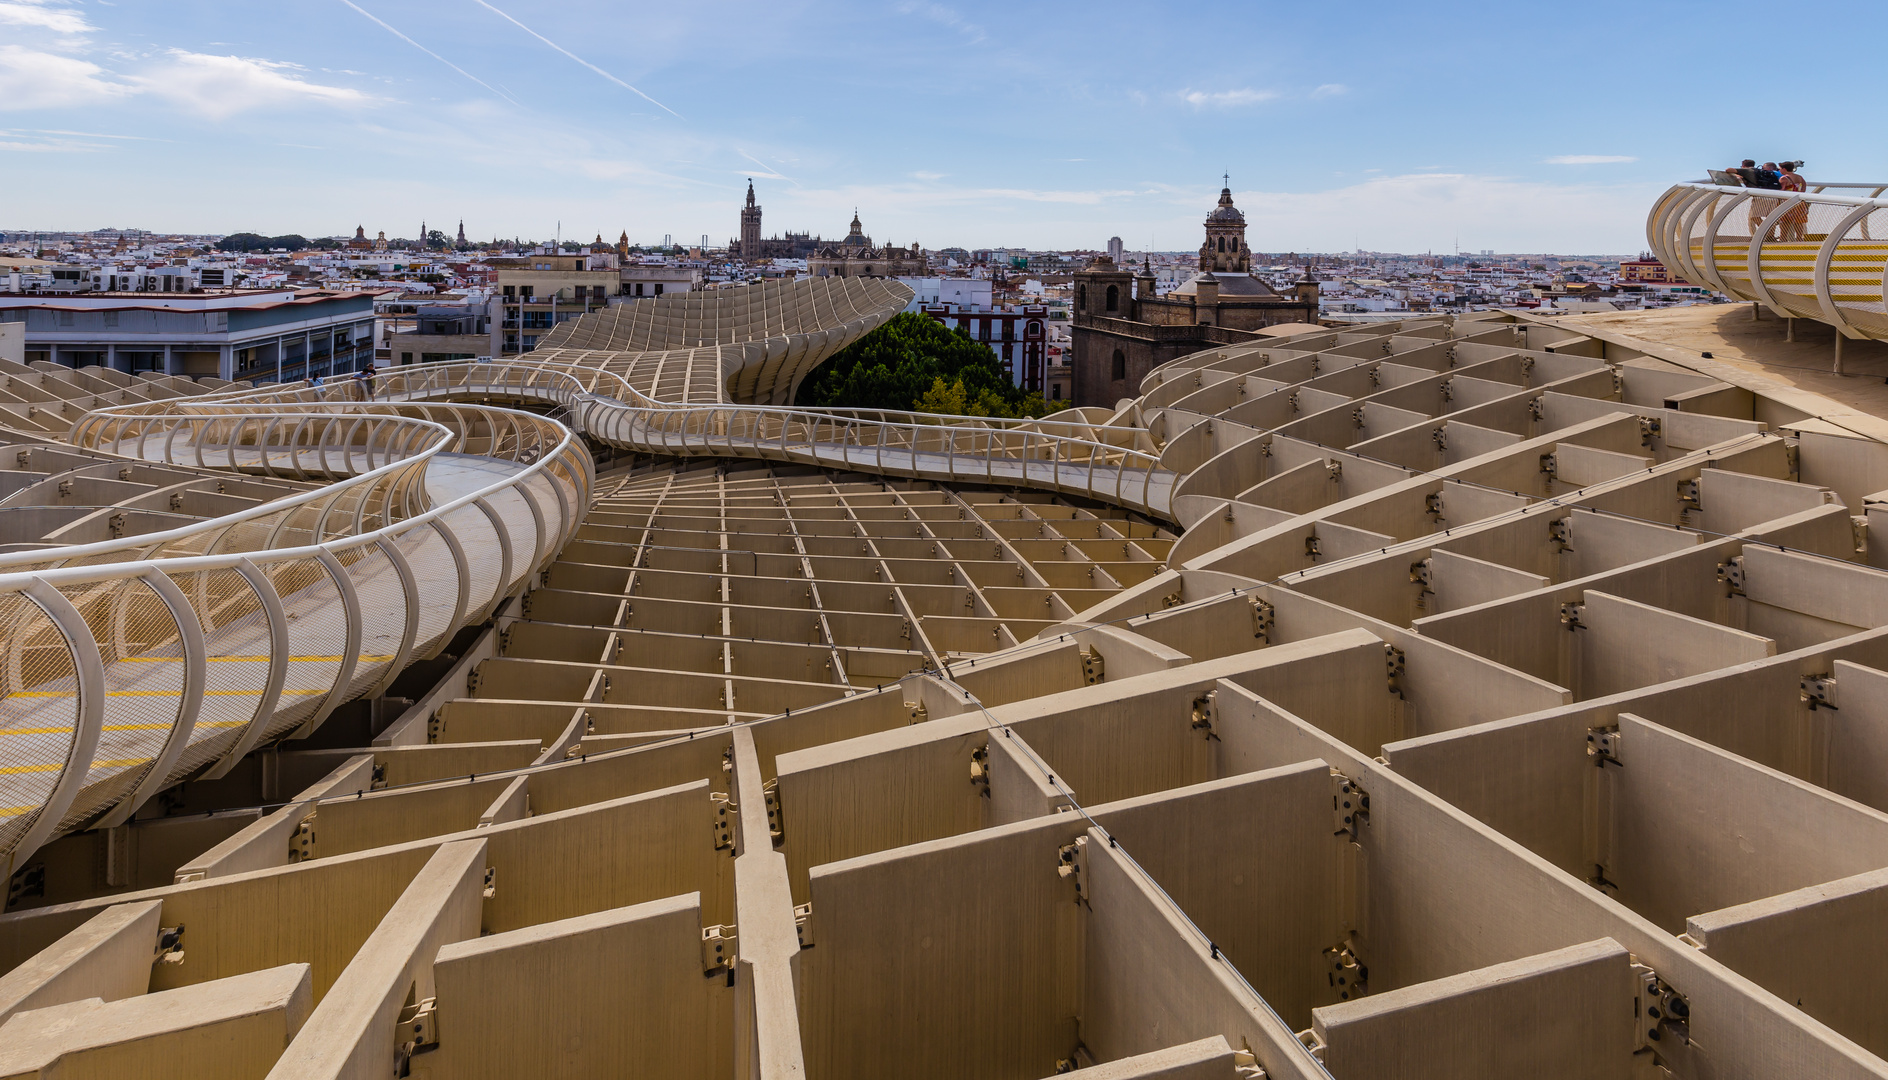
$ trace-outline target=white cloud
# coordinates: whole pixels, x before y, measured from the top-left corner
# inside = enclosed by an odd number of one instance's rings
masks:
[[[0,109],[17,111],[91,105],[135,92],[135,88],[111,81],[104,69],[86,61],[9,44],[0,46]]]
[[[63,7],[50,7],[36,0],[8,0],[0,3],[0,25],[35,27],[63,34],[85,34],[95,29],[82,13]]]
[[[373,104],[376,99],[355,89],[309,82],[297,73],[300,69],[294,64],[234,56],[218,56],[171,49],[167,60],[135,78],[148,91],[217,119],[250,109],[309,104],[355,107]]]
[[[942,179],[947,175],[937,172],[923,171],[911,172],[911,176],[919,180],[928,181],[933,181]]]
[[[1279,98],[1278,92],[1246,88],[1213,92],[1192,90],[1181,92],[1181,99],[1196,108],[1219,107],[1239,107],[1259,104]]]
[[[1346,85],[1339,83],[1329,83],[1320,85],[1311,91],[1309,96],[1314,99],[1320,99],[1341,96],[1348,93],[1349,89]]]
[[[1637,161],[1637,157],[1617,155],[1561,155],[1545,159],[1547,164],[1564,165],[1583,165],[1629,163]]]

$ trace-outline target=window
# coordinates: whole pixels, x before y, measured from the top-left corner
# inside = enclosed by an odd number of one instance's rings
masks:
[[[1040,337],[1043,331],[1042,322],[1033,320],[1026,324],[1025,333],[1026,337]]]
[[[640,297],[644,296],[644,283],[636,283],[634,289],[634,294],[636,297]]]
[[[1222,253],[1226,251],[1226,244],[1224,236],[1218,238],[1217,245],[1217,250]]]
[[[508,298],[515,296],[515,287],[512,285],[505,285],[503,288],[503,295]]]
[[[534,286],[528,285],[520,286],[520,297],[528,300],[534,298]]]
[[[1126,360],[1123,350],[1115,349],[1112,356],[1112,379],[1116,381],[1126,380]]]
[[[1085,309],[1086,301],[1086,285],[1078,285],[1077,298],[1077,306],[1078,310]]]
[[[1116,312],[1119,308],[1119,290],[1117,286],[1113,285],[1109,285],[1106,292],[1106,296],[1105,307],[1108,312]]]
[[[654,295],[659,296],[663,295],[664,287],[663,283],[658,282],[654,284]]]
[[[1052,396],[1051,400],[1056,400],[1058,401],[1062,399],[1062,386],[1058,383],[1052,386]]]

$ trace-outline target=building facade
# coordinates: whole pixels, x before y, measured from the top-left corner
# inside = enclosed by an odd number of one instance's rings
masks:
[[[1047,394],[1046,329],[1048,310],[1046,306],[1036,305],[996,308],[944,303],[920,304],[918,310],[948,327],[962,331],[992,350],[1014,386]]]
[[[96,365],[128,373],[148,372],[262,382],[289,381],[309,376],[350,373],[368,365],[373,359],[374,291],[260,290],[205,294],[92,294],[56,297],[0,296],[0,320],[24,325],[26,362],[42,361],[74,368]]]
[[[856,211],[847,236],[841,243],[820,247],[808,260],[809,273],[816,277],[907,277],[924,276],[929,264],[920,247],[914,243],[909,248],[890,245],[875,248],[869,236],[863,234],[860,220]]]
[[[1073,275],[1075,292],[1071,347],[1072,399],[1077,406],[1107,406],[1138,393],[1141,379],[1158,364],[1210,347],[1254,340],[1259,329],[1284,323],[1318,323],[1318,285],[1307,278],[1284,294],[1251,273],[1251,254],[1246,242],[1246,222],[1227,187],[1204,222],[1205,238],[1199,252],[1199,273],[1164,295],[1158,292],[1151,266],[1144,262],[1138,273],[1103,253]]]

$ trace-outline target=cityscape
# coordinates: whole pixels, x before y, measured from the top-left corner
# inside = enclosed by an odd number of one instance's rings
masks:
[[[321,0],[299,5],[0,0],[0,1077],[135,1080],[855,1080],[1455,1080],[1888,1080],[1888,179],[1888,156],[1829,101],[1869,101],[1868,65],[1835,65],[1755,94],[1663,89],[1675,71],[1722,70],[1777,13],[1744,0],[1618,13],[1442,5],[1005,8],[976,0],[658,8],[481,0]],[[1883,13],[1841,0],[1816,15],[1865,37]]]
[[[417,363],[513,357],[532,351],[555,326],[609,306],[641,299],[811,277],[884,277],[902,282],[914,293],[908,308],[986,344],[1012,384],[1052,401],[1097,405],[1152,369],[1155,354],[1133,356],[1120,386],[1077,386],[1071,313],[1080,284],[1104,257],[1122,276],[1118,289],[1146,308],[1141,322],[1199,324],[1194,312],[1161,307],[1180,301],[1198,306],[1196,276],[1230,268],[1206,251],[1218,237],[1209,219],[1206,243],[1197,251],[1130,251],[1118,236],[1081,251],[875,245],[855,213],[848,233],[834,241],[803,233],[762,237],[763,215],[751,179],[735,237],[719,243],[632,242],[625,229],[613,240],[470,240],[462,221],[451,235],[420,222],[419,239],[395,238],[357,226],[352,236],[168,235],[111,227],[78,233],[0,232],[0,312],[27,324],[27,360],[262,382],[288,381]],[[1264,311],[1250,299],[1214,318],[1214,325],[1241,332],[1283,323],[1361,325],[1417,315],[1512,310],[1587,314],[1723,302],[1723,296],[1668,272],[1649,252],[1621,255],[1252,251],[1230,187],[1213,211],[1230,210],[1243,293],[1221,283],[1220,305],[1239,295],[1294,298],[1301,307]],[[174,307],[209,313],[292,301],[302,307],[295,331],[307,340],[263,332],[221,341],[169,341],[148,331],[53,327],[51,310]],[[1171,345],[1158,359],[1181,356]]]

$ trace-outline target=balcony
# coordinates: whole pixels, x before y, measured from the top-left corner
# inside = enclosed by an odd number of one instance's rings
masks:
[[[1888,184],[1812,183],[1804,193],[1720,186],[1707,182],[1677,184],[1661,197],[1648,215],[1647,234],[1654,253],[1674,275],[1737,299],[1762,304],[1782,316],[1817,320],[1837,329],[1836,371],[1840,371],[1842,338],[1888,339],[1888,306],[1884,306],[1884,275],[1888,262]]]

